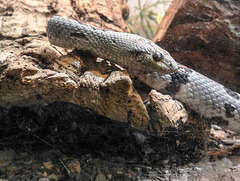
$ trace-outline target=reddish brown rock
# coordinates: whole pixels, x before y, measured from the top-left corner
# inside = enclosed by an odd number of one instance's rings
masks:
[[[239,1],[229,0],[217,1],[219,0],[197,0],[193,1],[183,0],[174,0],[166,13],[166,15],[159,26],[157,33],[154,38],[154,41],[168,50],[177,61],[196,70],[221,83],[237,91],[240,91],[240,86],[239,82],[240,78],[240,50],[239,52],[240,42],[239,28],[240,24],[240,6]]]

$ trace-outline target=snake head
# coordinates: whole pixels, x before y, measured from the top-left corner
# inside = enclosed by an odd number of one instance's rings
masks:
[[[169,53],[163,49],[162,50],[159,46],[158,48],[159,50],[155,52],[152,53],[150,57],[151,60],[158,70],[156,70],[157,72],[164,73],[169,73],[176,72],[178,68],[178,67],[177,63]]]
[[[132,45],[133,49],[129,51],[131,51],[131,53],[135,59],[133,62],[137,64],[131,67],[136,70],[139,70],[149,72],[170,73],[176,72],[178,68],[178,67],[177,63],[169,53],[165,50],[160,47],[150,40],[144,38],[136,35],[134,35],[135,37],[135,41],[134,39]]]
[[[178,65],[177,63],[172,56],[168,52],[157,45],[153,42],[152,41],[148,41],[148,43],[152,48],[151,58],[155,65],[156,63],[156,67],[160,69],[161,70],[156,72],[163,73],[172,73],[177,71],[178,69]]]
[[[166,73],[172,73],[177,71],[178,67],[177,63],[171,56],[168,52],[164,50],[159,47],[158,49],[151,52],[147,51],[148,52],[144,52],[144,51],[138,54],[135,61],[137,62],[135,66],[135,70],[139,70],[149,72],[157,72],[165,74]]]

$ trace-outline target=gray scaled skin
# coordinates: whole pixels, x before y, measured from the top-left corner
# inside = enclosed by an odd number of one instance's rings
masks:
[[[219,120],[224,120],[228,122],[228,128],[237,132],[240,133],[240,94],[236,92],[230,90],[220,84],[197,72],[191,69],[179,64],[178,67],[179,67],[177,72],[169,74],[162,74],[158,72],[145,73],[133,71],[136,76],[143,82],[149,86],[159,91],[165,90],[172,95],[176,99],[186,104],[189,108],[193,110],[202,116],[206,118],[215,118]]]
[[[133,34],[121,32],[117,32],[104,30],[99,28],[82,23],[66,18],[56,16],[51,18],[48,22],[47,29],[47,35],[50,42],[55,45],[66,48],[74,48],[80,50],[87,50],[92,52],[97,56],[110,61],[128,69],[151,71],[155,71],[163,73],[169,73],[173,72],[177,70],[177,64],[168,52],[158,46],[153,42],[140,36]]]

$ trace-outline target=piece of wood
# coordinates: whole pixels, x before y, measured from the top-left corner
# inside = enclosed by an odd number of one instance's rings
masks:
[[[240,50],[239,52],[240,42],[239,30],[240,24],[240,1],[228,0],[230,1],[206,0],[196,0],[192,1],[182,0],[174,0],[168,10],[160,25],[156,35],[153,39],[159,45],[168,50],[175,59],[177,61],[196,70],[205,75],[236,91],[240,92]]]
[[[169,7],[166,12],[164,17],[160,23],[158,27],[157,31],[154,37],[153,36],[153,41],[156,42],[160,42],[164,36],[169,27],[172,22],[173,19],[178,11],[186,1],[187,0],[174,0]]]

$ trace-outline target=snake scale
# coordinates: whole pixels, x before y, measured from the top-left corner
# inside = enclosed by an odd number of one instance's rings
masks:
[[[50,42],[55,45],[66,48],[74,48],[80,50],[88,50],[97,56],[106,59],[122,66],[130,70],[143,82],[149,86],[159,91],[164,89],[174,96],[174,98],[184,103],[190,108],[206,118],[220,118],[228,122],[229,128],[240,133],[240,94],[237,93],[226,88],[222,85],[191,69],[184,66],[176,62],[167,51],[161,48],[153,42],[140,36],[134,34],[111,31],[100,29],[94,26],[88,25],[66,18],[55,16],[48,21],[47,30],[47,35]]]

